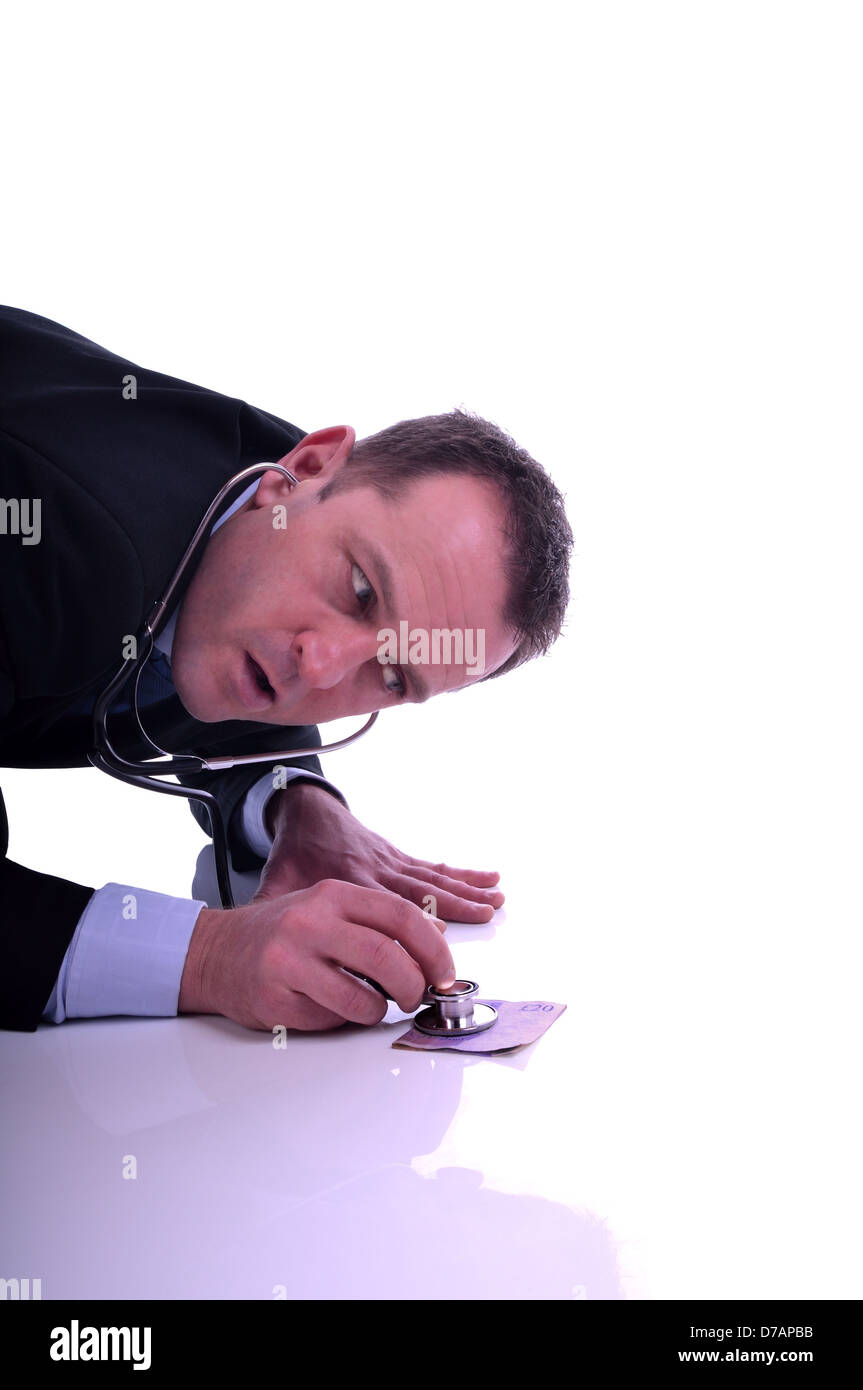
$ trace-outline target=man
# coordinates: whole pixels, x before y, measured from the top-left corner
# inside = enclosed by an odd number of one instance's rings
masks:
[[[315,722],[420,701],[502,673],[550,646],[563,624],[571,534],[557,490],[540,467],[494,425],[462,412],[404,422],[358,443],[347,425],[307,433],[247,404],[135,366],[60,325],[21,310],[0,308],[0,595],[0,765],[85,766],[92,741],[92,708],[169,579],[213,497],[229,478],[254,462],[278,461],[299,479],[296,486],[272,469],[230,500],[214,523],[202,557],[180,589],[139,693],[146,727],[158,744],[173,751],[240,752],[320,745]],[[288,766],[257,764],[182,779],[215,794],[225,820],[234,869],[260,869],[261,887],[251,904],[228,911],[112,883],[97,891],[3,860],[0,876],[0,1026],[33,1031],[40,1021],[113,1014],[221,1013],[251,1028],[322,1029],[381,1020],[386,1003],[350,970],[378,981],[406,1011],[416,1007],[427,982],[445,986],[454,974],[440,919],[486,921],[503,900],[496,875],[414,860],[358,823],[313,756]],[[413,661],[381,634],[470,633],[457,659]],[[110,716],[111,741],[128,757],[151,757],[129,705],[118,702]],[[9,839],[0,797],[3,856]],[[431,896],[441,918],[421,910]]]

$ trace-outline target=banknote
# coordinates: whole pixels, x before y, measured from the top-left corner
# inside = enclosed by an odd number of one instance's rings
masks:
[[[485,1054],[509,1051],[528,1044],[539,1038],[566,1009],[566,1004],[542,1001],[504,1001],[493,999],[476,1000],[489,1005],[498,1010],[498,1018],[491,1027],[481,1032],[464,1037],[436,1036],[426,1035],[412,1026],[391,1045],[397,1048],[415,1048],[429,1050],[447,1050]]]

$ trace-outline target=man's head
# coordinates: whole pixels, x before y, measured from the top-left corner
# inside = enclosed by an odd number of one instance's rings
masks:
[[[568,596],[567,571],[572,539],[561,496],[541,467],[492,423],[463,411],[402,422],[360,442],[346,425],[310,433],[279,462],[300,480],[294,487],[275,469],[263,474],[254,495],[212,535],[182,603],[172,651],[172,668],[179,695],[193,716],[205,721],[241,719],[280,724],[314,723],[423,699],[497,675],[548,649],[560,631]],[[382,664],[384,629],[403,639]]]

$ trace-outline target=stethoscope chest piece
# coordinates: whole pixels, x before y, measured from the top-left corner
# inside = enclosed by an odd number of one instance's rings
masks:
[[[434,1036],[468,1036],[484,1030],[493,1025],[497,1018],[497,1012],[491,1005],[475,1002],[479,984],[468,980],[456,980],[446,991],[429,986],[426,991],[425,1000],[428,1006],[415,1016],[413,1026],[422,1033]]]

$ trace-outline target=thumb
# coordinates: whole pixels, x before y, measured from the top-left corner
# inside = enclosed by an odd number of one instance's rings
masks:
[[[274,882],[272,875],[268,875],[265,869],[262,873],[258,887],[250,900],[252,902],[268,900],[278,896],[278,891]]]

